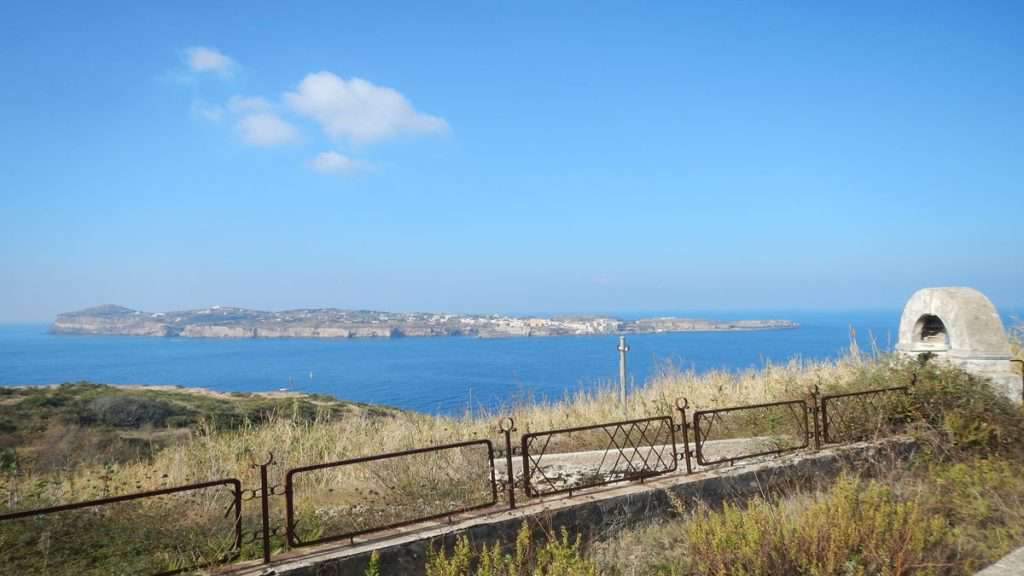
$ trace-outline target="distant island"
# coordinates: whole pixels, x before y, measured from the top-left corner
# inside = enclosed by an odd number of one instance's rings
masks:
[[[468,336],[488,338],[572,335],[633,334],[701,331],[740,331],[797,328],[798,324],[788,320],[734,320],[726,321],[673,317],[657,317],[629,320],[598,316],[519,317],[512,316],[429,313],[404,313],[333,309],[305,309],[271,312],[216,306],[204,309],[172,312],[145,312],[114,305],[105,305],[58,315],[50,330],[58,334],[122,335],[168,337],[229,338],[384,338],[440,336]]]

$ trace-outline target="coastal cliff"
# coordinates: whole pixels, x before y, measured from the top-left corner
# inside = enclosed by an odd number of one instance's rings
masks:
[[[218,306],[196,310],[151,313],[113,305],[105,305],[59,315],[51,327],[52,333],[207,338],[374,338],[452,336],[497,337],[655,333],[699,331],[733,331],[796,328],[797,323],[786,320],[735,320],[727,321],[672,317],[660,317],[628,320],[599,316],[518,317],[498,315],[471,315],[428,313],[401,313],[331,309],[306,309],[272,312]]]

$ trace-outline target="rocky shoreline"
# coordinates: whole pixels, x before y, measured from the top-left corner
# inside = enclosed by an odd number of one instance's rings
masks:
[[[733,320],[727,321],[672,317],[661,317],[627,320],[601,316],[520,317],[497,315],[474,315],[427,313],[401,313],[332,309],[306,309],[272,312],[217,306],[205,309],[171,312],[146,312],[113,305],[105,305],[59,315],[51,326],[51,332],[61,334],[115,335],[204,338],[380,338],[446,336],[501,337],[659,333],[699,331],[736,331],[797,328],[798,324],[788,320]]]

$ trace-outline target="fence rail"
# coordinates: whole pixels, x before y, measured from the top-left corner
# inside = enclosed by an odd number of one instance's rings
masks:
[[[495,505],[498,500],[494,466],[494,449],[490,440],[474,440],[293,468],[286,473],[285,482],[287,540],[290,546],[297,547],[353,538],[361,535],[446,517]],[[313,497],[319,496],[321,500],[310,521],[321,523],[313,532],[325,535],[303,539],[298,529],[300,522],[296,507],[302,498],[300,476],[318,475],[322,477],[313,479]],[[331,500],[333,495],[338,504],[332,508],[324,500]],[[484,462],[472,462],[474,456],[487,462],[486,467],[478,466]],[[486,469],[487,478],[473,474]],[[345,500],[358,500],[355,506],[347,504]],[[379,504],[377,510],[368,504]],[[424,493],[432,496],[424,501]]]
[[[703,467],[780,454],[808,447],[810,435],[807,403],[802,400],[797,400],[696,411],[693,417],[697,463]],[[709,457],[708,448],[718,453],[717,457]]]
[[[624,481],[645,479],[677,470],[674,424],[671,416],[655,417],[530,433],[522,436],[521,447],[524,491],[528,497],[547,496]]]
[[[294,548],[342,540],[496,506],[502,490],[508,507],[515,508],[517,485],[528,498],[558,495],[620,482],[642,481],[677,471],[680,461],[685,461],[687,474],[692,473],[691,457],[702,467],[776,455],[807,448],[812,438],[816,449],[822,445],[863,439],[904,417],[891,402],[911,389],[905,386],[822,396],[815,390],[809,399],[694,411],[691,423],[687,417],[688,401],[679,398],[676,405],[681,421],[678,425],[669,415],[526,433],[514,447],[515,423],[508,417],[498,426],[505,446],[497,452],[489,439],[466,441],[291,468],[285,472],[283,485],[269,485],[268,468],[275,464],[273,455],[259,465],[260,489],[243,490],[238,479],[226,479],[0,515],[0,530],[5,523],[219,487],[229,487],[233,499],[222,517],[231,519],[232,531],[226,554],[208,563],[158,573],[166,575],[239,559],[244,545],[261,540],[264,563],[271,560],[274,536],[285,536],[283,545]],[[261,517],[246,517],[260,524],[260,530],[243,531],[242,501],[260,499]],[[271,528],[269,509],[281,509],[272,498],[284,495],[285,524]],[[503,460],[502,480],[496,478],[496,456]],[[682,451],[677,451],[677,431],[682,434]],[[515,471],[514,458],[521,458],[521,469]],[[142,539],[129,528],[123,534]]]
[[[116,504],[145,501],[168,496],[226,486],[231,490],[232,499],[224,516],[232,518],[233,531],[230,547],[222,556],[202,562],[185,565],[172,569],[153,572],[156,576],[167,576],[236,560],[240,555],[243,535],[241,521],[242,488],[239,480],[231,478],[129,494],[42,508],[0,514],[0,527],[6,522],[34,520],[62,513],[75,511],[108,509]],[[116,546],[124,543],[108,534],[99,534],[96,543]],[[17,559],[13,558],[7,550],[2,561],[10,567],[17,569]],[[81,537],[88,532],[88,527],[77,524],[71,528],[74,535]],[[127,558],[115,559],[119,564],[127,561]],[[129,549],[130,553],[138,554],[138,549]],[[37,555],[40,551],[32,549],[31,553]],[[54,544],[50,543],[48,549]]]

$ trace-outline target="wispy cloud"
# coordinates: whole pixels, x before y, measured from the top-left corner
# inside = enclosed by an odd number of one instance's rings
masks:
[[[275,114],[267,112],[248,114],[238,121],[238,127],[242,140],[247,144],[266,147],[295,143],[300,139],[296,128]]]
[[[296,91],[285,94],[285,100],[292,110],[299,114],[314,118],[331,138],[347,138],[356,142],[365,142],[382,139],[405,133],[437,133],[447,131],[448,125],[444,119],[416,111],[405,97],[394,89],[377,85],[359,78],[347,80],[330,72],[323,71],[305,76]]]
[[[185,51],[188,67],[194,72],[210,72],[225,76],[230,75],[235,65],[234,60],[217,50],[212,48],[201,46],[194,46],[186,49]]]
[[[265,99],[261,97],[244,97],[239,95],[235,95],[230,98],[227,105],[228,109],[234,113],[259,112],[265,112],[272,108],[271,104]]]
[[[372,165],[365,161],[351,158],[339,153],[335,151],[329,151],[318,154],[310,163],[311,167],[318,172],[328,174],[342,174],[347,175],[367,171],[372,169]]]
[[[225,109],[221,106],[197,99],[192,102],[192,113],[206,120],[214,122],[220,122],[223,118]]]

